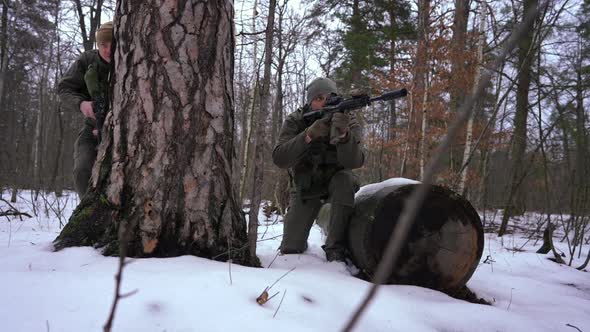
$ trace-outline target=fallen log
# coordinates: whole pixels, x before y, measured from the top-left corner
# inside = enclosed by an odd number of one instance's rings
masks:
[[[483,251],[484,245],[483,229],[479,215],[465,198],[446,188],[439,186],[432,186],[415,220],[396,265],[388,279],[388,283],[417,285],[447,292],[453,292],[463,287],[475,271]],[[406,200],[419,183],[408,179],[391,179],[384,182],[363,187],[355,196],[355,211],[349,224],[349,249],[354,263],[368,278],[372,277],[382,256],[388,240],[400,216]],[[329,207],[325,207],[318,217],[318,223],[326,233],[329,217]]]

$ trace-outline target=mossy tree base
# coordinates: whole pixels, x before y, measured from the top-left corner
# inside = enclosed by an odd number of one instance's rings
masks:
[[[106,256],[116,256],[120,254],[120,236],[119,231],[120,225],[128,225],[128,219],[122,217],[123,213],[109,204],[105,197],[93,191],[88,193],[76,208],[65,227],[53,243],[55,252],[70,247],[89,246],[100,249],[102,254]],[[145,247],[139,237],[139,226],[131,225],[132,229],[125,244],[126,257],[175,257],[183,255],[192,255],[222,261],[231,259],[233,263],[248,266],[261,267],[258,257],[252,259],[249,255],[245,243],[246,239],[241,239],[243,244],[238,244],[237,248],[222,246],[211,248],[200,248],[197,244],[181,245],[172,233],[163,233],[158,242],[157,249],[146,254]]]
[[[56,251],[69,247],[81,246],[104,247],[114,242],[117,243],[117,233],[112,226],[112,214],[113,212],[105,198],[94,192],[87,194],[76,208],[72,215],[60,234],[53,242]]]

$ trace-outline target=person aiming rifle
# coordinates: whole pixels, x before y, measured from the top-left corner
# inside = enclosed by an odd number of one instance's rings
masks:
[[[322,247],[328,261],[344,261],[348,256],[346,240],[346,232],[353,209],[355,192],[360,188],[352,170],[363,166],[365,157],[362,146],[362,130],[353,111],[369,104],[374,101],[398,98],[408,93],[403,89],[371,99],[366,94],[343,100],[338,94],[335,82],[327,78],[317,78],[308,85],[305,105],[289,115],[282,125],[277,145],[273,148],[273,162],[280,168],[289,168],[291,190],[290,207],[284,219],[283,238],[279,249],[282,254],[303,253],[307,248],[307,239],[312,225],[323,203],[329,201],[331,205],[327,239]]]
[[[70,67],[58,84],[58,92],[63,109],[68,109],[73,112],[81,112],[84,117],[84,124],[77,137],[74,149],[74,178],[75,188],[80,198],[86,193],[91,175],[93,165],[96,159],[97,149],[100,139],[100,131],[107,112],[108,90],[111,56],[111,48],[113,29],[113,22],[108,22],[101,25],[96,33],[96,39],[98,50],[92,50],[82,53]]]

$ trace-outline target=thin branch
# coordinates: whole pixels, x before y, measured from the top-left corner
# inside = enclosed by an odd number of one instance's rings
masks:
[[[0,209],[0,217],[4,216],[8,217],[9,216],[25,216],[31,218],[32,216],[27,213],[23,212],[21,212],[16,208],[8,201],[2,198],[0,198],[0,202],[1,201],[8,205],[9,209],[6,211],[1,211]]]
[[[575,326],[568,323],[567,325],[566,323],[566,326],[574,328],[580,332],[582,332],[582,330]]]
[[[27,213],[18,211],[10,210],[6,211],[0,211],[0,217],[17,216],[25,216],[29,218],[32,218],[32,216]]]
[[[412,193],[388,242],[388,243],[373,279],[373,284],[363,301],[347,324],[343,331],[350,332],[356,324],[375,295],[379,286],[387,280],[394,266],[417,213],[423,202],[435,175],[442,161],[442,157],[449,147],[450,142],[471,114],[476,100],[478,100],[485,90],[485,86],[490,79],[492,74],[488,71],[481,77],[476,90],[474,94],[469,96],[460,109],[457,117],[450,126],[447,134],[435,152],[426,170],[423,182]],[[533,7],[526,15],[518,30],[513,31],[506,47],[496,59],[493,64],[492,68],[498,68],[512,49],[516,46],[525,33],[529,31],[538,13],[538,8]],[[541,7],[547,6],[547,1]]]
[[[229,273],[230,285],[232,285],[233,284],[231,270],[232,261],[231,256],[231,243],[229,237],[228,238],[228,265]]]
[[[282,297],[280,302],[274,314],[273,313],[273,318],[275,318],[275,317],[278,312],[285,297],[287,290],[285,290]]]
[[[110,332],[112,328],[113,323],[117,306],[120,299],[136,294],[137,290],[127,293],[121,294],[122,275],[124,267],[129,263],[125,261],[127,248],[130,238],[132,234],[132,230],[135,225],[131,225],[123,220],[121,220],[119,231],[119,264],[117,273],[115,276],[115,293],[108,319],[103,328],[103,332]]]
[[[269,297],[266,301],[267,302],[271,300],[273,298],[281,292],[276,292],[276,293]]]
[[[135,294],[140,290],[136,289],[134,290],[126,293],[120,294],[119,293],[119,297],[120,299],[124,298],[129,297]]]
[[[279,255],[280,254],[280,250],[279,252],[278,250],[275,256],[271,262],[269,264],[267,268],[270,268],[273,263]]]
[[[266,289],[269,290],[274,286],[274,285],[288,274],[293,271],[296,267],[294,267],[285,273],[279,278],[270,286]]]
[[[264,239],[259,240],[256,242],[261,242],[270,240],[278,238],[283,236],[283,234],[282,234],[272,237]]]
[[[237,37],[244,35],[242,36],[250,36],[263,34],[267,31],[265,30],[261,30],[263,31],[253,32],[249,32],[241,31],[235,36]]]

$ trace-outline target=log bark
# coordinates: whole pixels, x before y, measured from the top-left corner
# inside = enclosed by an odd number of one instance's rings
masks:
[[[479,216],[468,201],[453,191],[440,186],[432,186],[422,209],[413,225],[397,265],[388,279],[388,283],[415,285],[453,293],[462,288],[473,274],[481,258],[484,246],[483,228]],[[349,250],[357,267],[369,278],[373,275],[383,254],[388,240],[403,209],[406,200],[418,184],[385,185],[381,190],[366,194],[361,191],[355,196],[355,211],[351,219],[348,233],[349,239]],[[329,213],[323,208],[318,219],[320,226],[329,224],[323,219],[329,218]]]
[[[234,40],[233,7],[230,2],[184,0],[175,2],[118,2],[115,17],[115,32],[114,69],[112,75],[111,111],[107,117],[92,177],[91,189],[74,212],[68,224],[54,242],[56,250],[69,246],[89,245],[104,248],[103,254],[117,254],[119,245],[117,235],[121,227],[131,231],[131,240],[127,245],[127,256],[175,256],[187,254],[226,260],[230,251],[234,262],[246,262],[248,254],[244,249],[247,240],[245,218],[235,198],[231,183],[233,157],[232,153],[234,124],[233,101]]]

